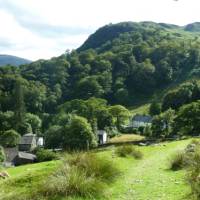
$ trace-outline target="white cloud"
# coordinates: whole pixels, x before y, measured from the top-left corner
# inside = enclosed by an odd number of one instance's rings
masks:
[[[89,34],[99,27],[109,23],[115,23],[123,21],[150,21],[170,23],[182,25],[196,21],[200,21],[200,4],[199,0],[181,0],[177,1],[171,0],[39,0],[0,0],[0,24],[1,28],[0,37],[0,53],[7,53],[28,58],[33,60],[41,58],[48,58],[59,55],[69,48],[75,48],[82,44]]]

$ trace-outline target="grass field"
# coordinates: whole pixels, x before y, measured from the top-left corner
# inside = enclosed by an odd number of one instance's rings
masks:
[[[141,114],[141,115],[146,114],[150,113],[149,112],[149,110],[150,104],[148,103],[149,104],[145,104],[141,106],[134,108],[133,108],[130,110],[132,115]]]
[[[96,153],[102,156],[112,157],[113,160],[122,172],[121,176],[117,180],[116,182],[110,185],[106,192],[106,196],[99,199],[104,200],[168,200],[189,200],[190,189],[185,182],[185,171],[182,170],[174,172],[169,170],[169,159],[171,154],[176,151],[185,147],[189,142],[189,140],[182,140],[184,141],[179,141],[167,143],[163,143],[152,146],[138,147],[143,153],[145,157],[141,160],[136,160],[130,157],[126,158],[121,158],[114,155],[114,151],[115,147],[110,147],[98,150]],[[54,161],[37,164],[7,169],[12,178],[0,182],[0,200],[7,200],[10,195],[18,196],[24,193],[29,193],[33,187],[48,176],[55,168],[59,167],[60,161]],[[69,198],[64,198],[61,200],[82,200],[85,198],[74,197]]]
[[[133,134],[124,134],[120,135],[110,139],[109,142],[110,143],[114,144],[117,143],[124,143],[129,142],[140,141],[144,139],[144,136],[137,135]]]

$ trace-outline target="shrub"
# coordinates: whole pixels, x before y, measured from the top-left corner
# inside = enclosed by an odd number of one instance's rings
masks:
[[[152,133],[151,126],[147,126],[144,128],[143,135],[147,137],[152,137]]]
[[[179,170],[183,168],[185,165],[185,155],[184,151],[180,151],[176,152],[173,156],[172,154],[172,157],[170,161],[170,169],[176,171],[174,170]]]
[[[115,127],[105,127],[105,129],[108,134],[109,138],[112,138],[118,135],[120,135],[120,134],[117,128]]]
[[[144,131],[145,127],[141,126],[139,128],[138,126],[138,131],[140,134],[144,134]]]
[[[58,197],[75,196],[90,197],[88,198],[102,196],[107,186],[110,181],[114,180],[119,173],[119,171],[112,161],[101,157],[97,157],[96,155],[88,153],[78,153],[73,155],[64,161],[63,166],[58,169],[54,174],[47,179],[45,183],[41,185],[37,192],[34,194],[41,194],[45,197],[52,197],[50,198]]]
[[[188,169],[187,178],[188,182],[190,185],[193,197],[198,200],[200,199],[200,166],[199,168],[200,164],[200,148],[197,148],[193,154],[192,158],[190,160],[190,167]]]
[[[192,139],[191,143],[190,144],[200,145],[200,140],[198,139]]]
[[[123,157],[132,156],[137,159],[141,159],[143,156],[142,152],[138,150],[132,145],[122,145],[124,146],[117,147],[115,152],[118,156]]]
[[[54,160],[58,159],[58,155],[54,152],[47,150],[43,149],[39,149],[36,153],[38,163],[39,162],[41,162]]]
[[[132,154],[131,155],[136,159],[142,159],[143,155],[142,152],[136,149],[133,149]]]

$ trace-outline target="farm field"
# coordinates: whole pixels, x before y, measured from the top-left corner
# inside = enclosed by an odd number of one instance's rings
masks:
[[[122,172],[116,181],[108,188],[104,197],[100,198],[101,200],[105,199],[114,200],[161,200],[189,200],[190,189],[185,182],[185,171],[183,170],[174,172],[169,170],[169,160],[171,155],[178,150],[183,149],[189,142],[189,140],[184,140],[182,141],[168,142],[150,146],[137,147],[143,152],[144,156],[142,160],[136,160],[132,157],[124,158],[120,158],[113,154],[115,147],[113,146],[97,151],[96,153],[106,157],[112,157],[113,160]],[[24,193],[29,193],[33,187],[48,176],[52,171],[58,167],[61,161],[50,161],[52,162],[47,162],[8,169],[8,173],[12,176],[10,179],[0,182],[0,200],[7,200],[11,194],[18,196]],[[84,199],[91,200],[86,198],[71,197],[69,198],[56,199],[59,200],[82,200]]]
[[[145,137],[140,135],[132,134],[123,134],[118,136],[117,136],[110,139],[109,142],[109,143],[113,144],[118,143],[124,143],[128,142],[126,143],[131,142],[142,141]]]

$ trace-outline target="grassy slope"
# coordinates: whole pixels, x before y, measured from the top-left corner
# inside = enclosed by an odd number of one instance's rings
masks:
[[[21,167],[10,168],[7,170],[11,178],[5,181],[0,181],[0,200],[6,200],[11,196],[14,194],[18,196],[24,193],[29,193],[36,185],[37,187],[38,182],[45,179],[55,168],[59,166],[60,161],[50,161],[52,162],[47,162],[36,164],[20,166]]]
[[[137,161],[132,158],[120,158],[116,157],[113,159],[119,167],[123,173],[116,182],[109,187],[107,193],[107,198],[103,197],[102,200],[108,199],[111,200],[155,200],[181,200],[185,198],[189,192],[189,187],[185,184],[184,179],[184,171],[173,172],[168,169],[168,159],[172,153],[178,149],[184,148],[189,141],[181,141],[177,142],[166,143],[166,145],[162,144],[158,146],[140,147],[144,154],[144,159]],[[41,179],[45,177],[57,166],[58,166],[58,162],[48,162],[44,163],[31,165],[10,169],[8,171],[12,177],[9,181],[2,182],[0,185],[0,200],[6,200],[7,195],[12,192],[19,196],[22,191],[28,192]],[[98,152],[102,156],[113,156],[114,147],[109,148]],[[82,198],[65,198],[61,200],[82,200]],[[17,186],[12,184],[16,179],[20,180]],[[32,181],[28,181],[27,179],[30,175],[34,177]]]
[[[189,193],[189,188],[185,185],[184,178],[184,171],[173,172],[168,170],[168,166],[169,160],[171,154],[178,149],[184,148],[188,141],[182,141],[180,142],[174,142],[170,143],[165,146],[147,147],[142,147],[143,151],[145,155],[145,158],[137,163],[131,163],[127,168],[126,174],[124,178],[118,181],[118,183],[111,190],[113,194],[111,199],[123,199],[149,200],[147,199],[156,200],[183,200]]]
[[[148,102],[147,104],[145,104],[141,106],[135,108],[131,108],[131,114],[134,115],[139,114],[143,115],[144,114],[148,114],[149,113],[149,109],[150,105]]]

